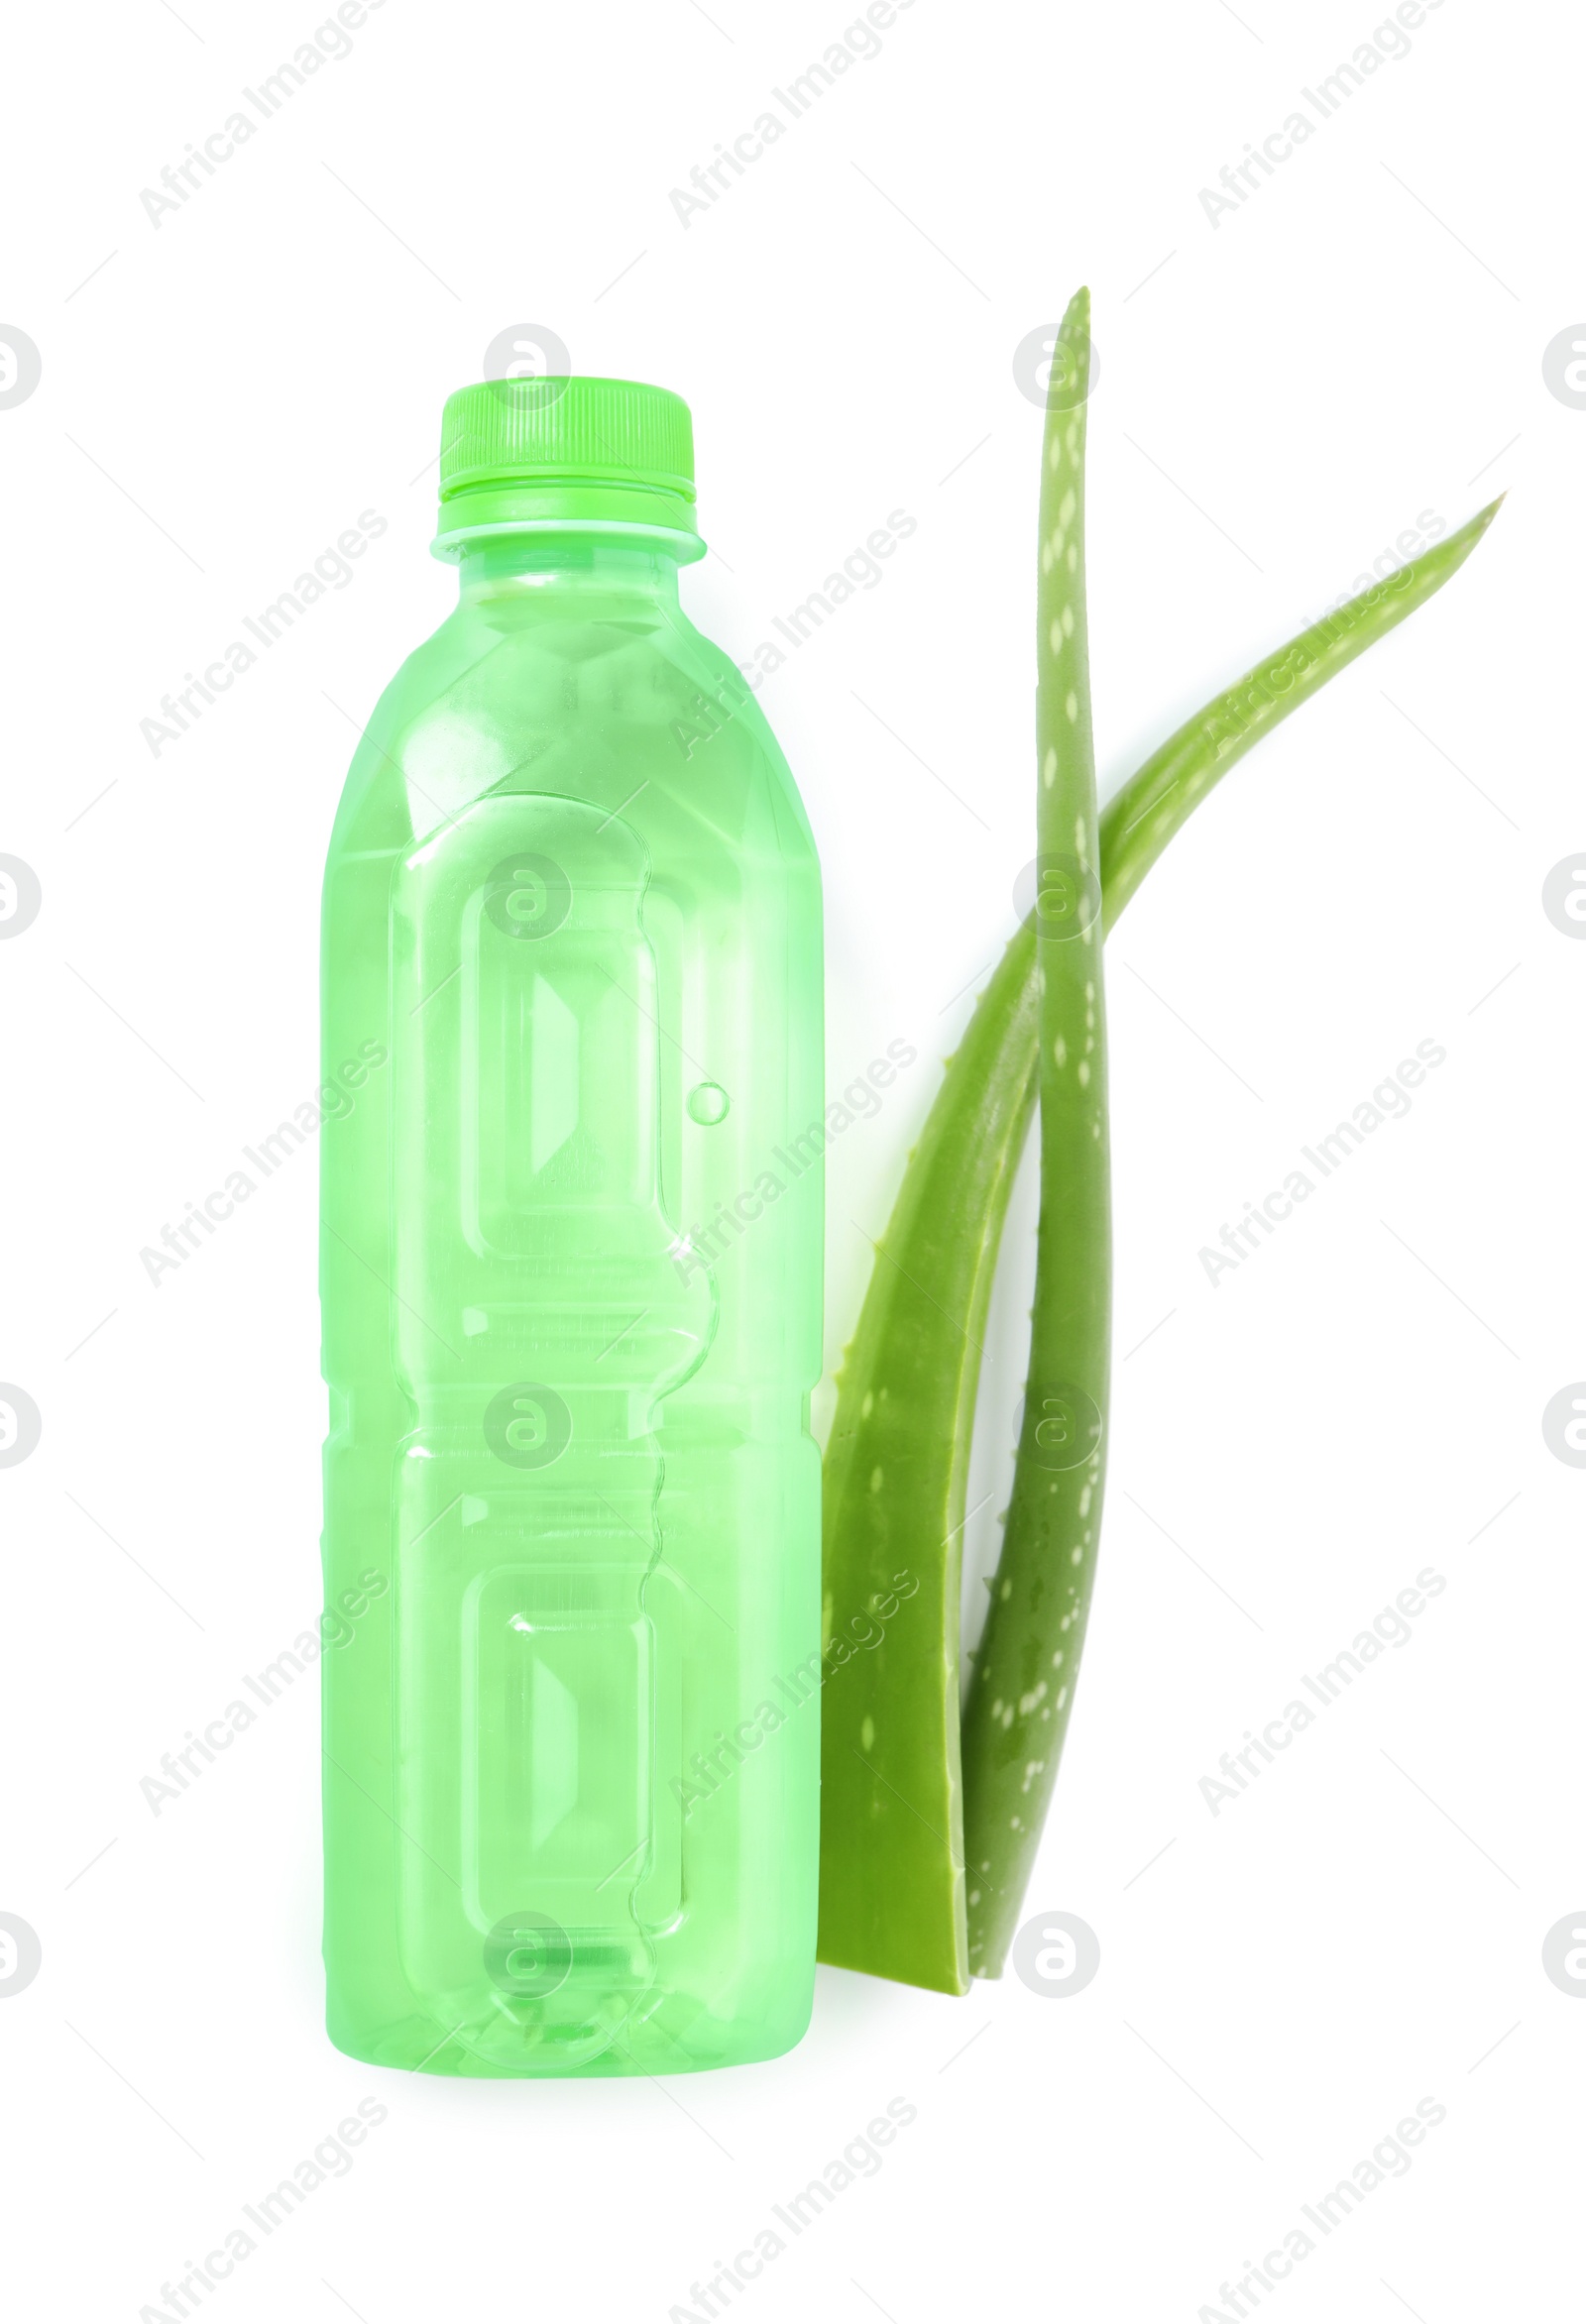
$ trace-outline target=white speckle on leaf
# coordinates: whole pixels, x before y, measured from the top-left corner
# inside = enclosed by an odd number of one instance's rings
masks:
[[[1071,1552],[1071,1564],[1077,1565],[1082,1562],[1082,1548],[1076,1545]]]
[[[866,1715],[861,1723],[860,1734],[860,1746],[863,1751],[869,1751],[873,1745],[875,1736],[875,1728],[873,1718]]]
[[[1075,618],[1072,607],[1065,605],[1061,614],[1061,623],[1065,637],[1072,637],[1075,629]]]
[[[1077,1078],[1081,1087],[1087,1085],[1090,1077],[1090,1068],[1087,1061],[1081,1059],[1078,1063],[1076,1070]]]
[[[1069,1696],[1069,1690],[1066,1686],[1060,1690],[1055,1707],[1060,1713],[1067,1703]]]
[[[1019,1703],[1020,1715],[1027,1715],[1037,1708],[1047,1693],[1047,1683],[1043,1681],[1038,1683],[1037,1687],[1021,1696]]]
[[[1072,575],[1076,570],[1077,562],[1077,550],[1076,544],[1070,543],[1067,548],[1066,559],[1067,568]]]
[[[1065,1659],[1064,1649],[1055,1651],[1052,1657],[1052,1664],[1054,1668],[1060,1667]]]
[[[875,1400],[873,1391],[867,1391],[861,1403],[861,1419],[867,1419],[872,1412]]]
[[[1073,521],[1077,506],[1076,495],[1072,489],[1065,494],[1059,509],[1060,522],[1066,527]]]
[[[1068,719],[1071,723],[1076,722],[1078,712],[1078,706],[1076,694],[1071,690],[1065,701],[1065,712]]]
[[[872,1471],[869,1483],[869,1490],[872,1494],[877,1494],[881,1490],[883,1479],[883,1470],[878,1466]]]
[[[1057,1066],[1062,1067],[1066,1062],[1068,1053],[1066,1040],[1059,1034],[1054,1041],[1054,1055]]]

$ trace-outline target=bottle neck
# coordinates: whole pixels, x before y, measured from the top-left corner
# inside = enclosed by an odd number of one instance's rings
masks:
[[[505,531],[477,537],[463,544],[457,557],[461,603],[506,599],[531,603],[564,599],[640,600],[677,610],[679,559],[660,534],[614,532]]]

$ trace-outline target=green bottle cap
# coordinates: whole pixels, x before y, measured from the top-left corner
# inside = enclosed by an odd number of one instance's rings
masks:
[[[477,382],[450,395],[444,408],[439,477],[439,525],[433,553],[455,561],[467,541],[506,531],[616,530],[667,535],[669,552],[688,562],[706,553],[696,527],[692,427],[687,403],[666,389],[634,382],[582,377],[550,376]]]

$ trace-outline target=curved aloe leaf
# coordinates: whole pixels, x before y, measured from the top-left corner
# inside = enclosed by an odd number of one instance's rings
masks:
[[[1015,934],[979,1001],[912,1153],[839,1381],[839,1402],[825,1465],[824,1591],[827,1638],[866,1611],[883,1634],[875,1647],[835,1667],[824,1691],[820,1958],[950,1993],[966,1990],[968,1970],[960,1744],[959,1623],[966,1476],[984,1328],[1002,1224],[1035,1100],[1038,1028],[1033,918]],[[1498,500],[1384,583],[1311,625],[1186,721],[1140,768],[1100,816],[1103,928],[1110,928],[1173,836],[1222,775],[1274,726],[1446,583],[1494,519]]]

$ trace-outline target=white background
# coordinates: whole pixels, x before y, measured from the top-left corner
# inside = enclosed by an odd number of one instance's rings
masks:
[[[0,1904],[39,1932],[43,1971],[0,2006],[14,2312],[131,2320],[370,2092],[390,2119],[203,2306],[222,2318],[663,2317],[897,2095],[919,2110],[883,2161],[733,2302],[756,2318],[1193,2317],[1426,2096],[1447,2118],[1263,2303],[1292,2321],[1563,2313],[1580,2177],[1584,2006],[1542,1974],[1544,1933],[1580,1908],[1580,1474],[1543,1445],[1542,1406],[1586,1371],[1577,1171],[1585,950],[1543,917],[1543,875],[1586,843],[1579,723],[1583,413],[1547,391],[1542,350],[1579,318],[1578,30],[1564,10],[1451,1],[1215,227],[1197,197],[1382,22],[1362,0],[1053,9],[923,1],[686,228],[668,196],[854,20],[836,6],[623,0],[596,11],[395,0],[158,227],[139,196],[322,23],[308,6],[134,1],[25,14],[13,31],[4,177],[12,256],[1,315],[43,351],[38,391],[0,415],[8,710],[0,846],[36,869],[44,909],[0,953],[7,1108],[0,1374],[37,1399],[43,1442],[1,1477],[5,1826]],[[783,2062],[671,2084],[486,2085],[390,2076],[335,2054],[320,2031],[316,1704],[307,1680],[157,1820],[139,1782],[314,1617],[320,1444],[313,1158],[298,1159],[158,1290],[138,1254],[314,1086],[318,875],[353,728],[456,586],[427,555],[440,402],[513,322],[553,328],[580,369],[664,382],[694,407],[707,561],[683,585],[701,626],[744,654],[895,507],[919,530],[761,696],[807,797],[827,873],[832,1090],[899,1036],[922,1061],[830,1159],[829,1361],[840,1352],[908,1149],[1032,856],[1031,633],[1039,414],[1014,384],[1013,350],[1085,279],[1094,293],[1090,573],[1098,762],[1112,784],[1209,692],[1293,631],[1429,510],[1449,526],[1506,487],[1500,521],[1454,584],[1237,769],[1173,848],[1108,945],[1118,1244],[1116,1411],[1102,1568],[1077,1712],[1029,1910],[1078,1913],[1099,1936],[1100,1974],[1067,2000],[1007,1980],[956,2001],[823,1969],[810,2037]],[[1424,1038],[1448,1051],[1415,1102],[1215,1289],[1196,1254]],[[181,739],[152,756],[139,725],[368,507],[390,526],[357,568]],[[1429,1564],[1447,1588],[1312,1729],[1214,1818],[1197,1785]],[[971,1551],[989,1557],[1011,1439],[1032,1250],[1028,1198],[1011,1224]]]

